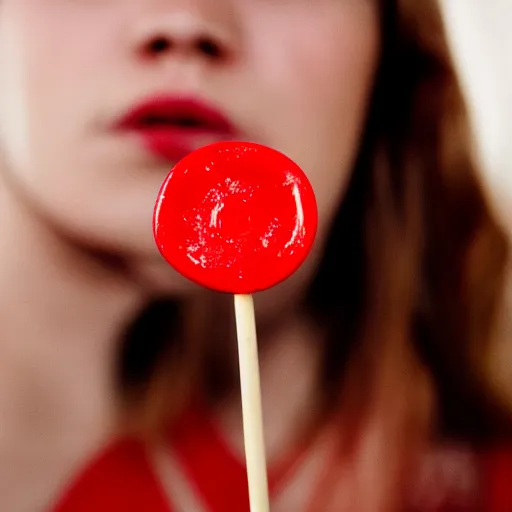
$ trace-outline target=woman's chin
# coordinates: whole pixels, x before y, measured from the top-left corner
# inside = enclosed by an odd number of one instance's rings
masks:
[[[144,288],[149,294],[166,295],[176,298],[185,298],[202,290],[199,286],[184,277],[176,271],[166,262],[160,256],[135,262],[131,270],[135,278]]]

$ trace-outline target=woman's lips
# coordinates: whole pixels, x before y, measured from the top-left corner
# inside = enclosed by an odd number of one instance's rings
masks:
[[[214,108],[201,101],[193,99],[186,99],[169,96],[158,96],[150,99],[136,106],[123,117],[117,125],[117,129],[124,132],[137,134],[141,139],[146,149],[156,156],[171,161],[177,161],[205,144],[223,140],[231,140],[235,137],[236,131],[233,125],[226,116]]]

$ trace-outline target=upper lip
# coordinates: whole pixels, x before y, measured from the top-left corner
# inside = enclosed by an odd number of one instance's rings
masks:
[[[235,133],[235,129],[228,117],[214,107],[199,99],[162,95],[149,98],[131,109],[118,121],[118,128],[126,130],[141,130],[146,128],[171,127],[220,133],[227,135]]]

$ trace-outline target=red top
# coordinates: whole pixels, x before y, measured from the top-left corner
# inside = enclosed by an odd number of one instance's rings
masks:
[[[148,453],[141,442],[133,439],[126,439],[113,444],[85,469],[51,512],[176,512],[157,476]],[[249,503],[245,468],[231,452],[215,428],[203,418],[192,416],[183,421],[173,433],[170,447],[189,481],[193,484],[208,512],[249,512]],[[441,505],[431,495],[426,499],[420,497],[419,504],[408,509],[420,512],[469,512],[477,510],[488,512],[512,512],[512,448],[488,453],[478,458],[478,505],[473,498],[470,505],[463,505],[449,500]],[[275,494],[284,475],[284,465],[281,469],[270,471],[269,478],[270,495]],[[438,482],[432,482],[431,488],[438,490]]]

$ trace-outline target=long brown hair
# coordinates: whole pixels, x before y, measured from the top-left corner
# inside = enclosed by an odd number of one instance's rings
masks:
[[[383,54],[365,135],[351,185],[341,206],[332,235],[310,297],[310,305],[319,316],[332,325],[332,335],[327,343],[324,375],[330,401],[334,399],[347,372],[340,366],[348,364],[355,353],[370,353],[377,366],[381,365],[379,352],[388,333],[392,341],[402,336],[410,344],[431,377],[438,404],[438,434],[477,440],[490,439],[507,421],[486,386],[482,368],[493,334],[497,309],[501,301],[508,253],[507,237],[495,220],[486,198],[475,158],[468,114],[450,53],[440,12],[436,1],[395,0],[383,2],[382,21]],[[364,343],[372,343],[366,352]]]
[[[507,254],[507,239],[495,220],[484,193],[474,155],[467,111],[451,57],[437,0],[381,0],[382,53],[364,136],[349,188],[336,217],[320,268],[305,301],[309,312],[327,327],[322,371],[319,376],[319,393],[323,414],[343,410],[358,428],[370,414],[393,418],[388,433],[403,445],[411,431],[416,442],[424,435],[432,439],[455,439],[479,447],[512,434],[510,414],[488,383],[483,366],[490,348],[497,309],[501,300]],[[168,326],[168,305],[159,303],[137,323],[136,334],[125,347],[123,383],[126,389],[138,389],[141,404],[152,404],[150,418],[158,418],[161,411],[170,409],[169,395],[177,389],[178,375],[189,382],[205,374],[204,358],[194,356],[195,343],[166,345],[143,365],[137,348],[140,340],[148,347],[148,333],[170,339],[172,333],[154,326]],[[154,360],[162,364],[162,351],[173,351],[173,372],[154,372]],[[154,392],[154,375],[159,375],[161,393]]]

